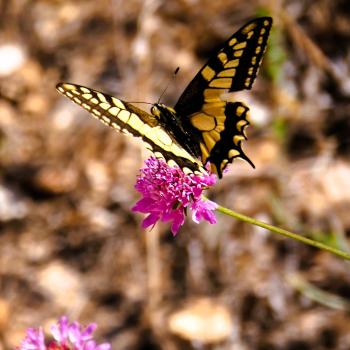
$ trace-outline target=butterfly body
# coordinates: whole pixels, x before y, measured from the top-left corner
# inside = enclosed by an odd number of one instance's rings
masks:
[[[141,137],[147,147],[158,157],[164,158],[170,165],[179,165],[185,172],[206,173],[205,164],[210,163],[211,171],[221,178],[225,167],[238,157],[244,159],[254,166],[242,149],[242,141],[246,139],[244,129],[249,123],[249,108],[239,101],[233,102],[225,101],[222,95],[228,92],[232,92],[251,88],[257,74],[266,46],[272,23],[272,17],[261,17],[250,21],[231,36],[200,70],[186,88],[173,108],[157,103],[152,106],[150,114],[129,103],[104,93],[79,85],[67,83],[59,83],[56,88],[61,93],[90,112],[93,116],[109,126],[125,133],[129,133],[136,137]]]
[[[158,103],[153,105],[151,109],[151,113],[157,118],[161,126],[173,137],[176,142],[180,145],[189,153],[196,158],[200,158],[200,149],[198,146],[200,141],[197,136],[197,139],[193,129],[189,123],[184,124],[185,119],[181,116],[178,115],[174,109],[163,104]]]

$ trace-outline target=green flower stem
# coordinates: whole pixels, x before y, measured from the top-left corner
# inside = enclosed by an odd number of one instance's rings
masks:
[[[278,234],[301,242],[308,245],[324,250],[336,255],[345,259],[350,260],[350,255],[345,252],[311,239],[289,231],[273,226],[242,214],[236,212],[222,206],[218,205],[217,211],[245,222],[264,228],[270,231]]]

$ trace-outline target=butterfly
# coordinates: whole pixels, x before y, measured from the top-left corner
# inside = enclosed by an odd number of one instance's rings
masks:
[[[243,152],[241,143],[246,137],[244,130],[249,123],[248,116],[249,108],[242,102],[226,102],[222,97],[223,93],[238,91],[251,88],[258,72],[266,46],[272,23],[272,17],[261,17],[250,21],[233,34],[199,71],[183,92],[173,109],[161,103],[153,103],[150,114],[132,104],[107,94],[79,85],[62,82],[56,85],[56,89],[71,100],[87,110],[96,118],[105,124],[124,133],[142,138],[147,148],[154,152],[156,157],[165,159],[170,166],[177,165],[185,172],[206,173],[206,163],[210,164],[211,172],[222,178],[223,170],[237,157],[244,159],[254,167],[253,163]]]

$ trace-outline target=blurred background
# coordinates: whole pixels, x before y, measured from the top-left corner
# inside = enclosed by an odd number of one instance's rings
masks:
[[[52,324],[62,313],[85,324],[93,321],[98,323],[98,340],[111,342],[114,349],[289,349],[350,349],[350,276],[348,263],[332,255],[218,214],[217,225],[195,224],[189,219],[174,239],[167,225],[158,225],[150,232],[140,228],[142,217],[129,210],[139,198],[134,188],[136,176],[147,154],[139,141],[108,129],[54,90],[60,80],[77,83],[107,92],[128,101],[156,102],[177,65],[181,70],[164,95],[163,102],[173,106],[185,87],[208,58],[233,33],[250,19],[263,15],[273,16],[274,23],[263,65],[251,91],[239,92],[236,99],[250,104],[252,124],[244,150],[256,165],[255,171],[243,161],[235,161],[226,176],[207,193],[214,201],[235,210],[348,251],[350,188],[350,8],[347,0],[270,0],[263,1],[227,0],[100,0],[1,0],[0,5],[0,349],[11,349],[23,338],[26,327]]]

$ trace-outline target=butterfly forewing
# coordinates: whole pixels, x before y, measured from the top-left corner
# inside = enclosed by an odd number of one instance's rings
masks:
[[[140,137],[145,143],[147,148],[151,150],[158,158],[163,158],[171,164],[175,163],[185,171],[196,172],[205,172],[200,161],[194,158],[177,143],[170,136],[159,124],[156,118],[152,115],[145,112],[131,104],[104,93],[79,85],[67,83],[59,83],[56,88],[62,94],[91,113],[96,118],[105,124],[115,129],[124,133],[131,134],[136,137]]]
[[[208,62],[204,65],[184,91],[176,104],[174,108],[181,116],[188,116],[200,110],[204,103],[212,103],[216,101],[221,100],[220,96],[227,91],[237,91],[251,88],[258,71],[266,46],[272,23],[272,17],[262,17],[253,20],[247,23],[227,40],[219,51],[210,58]]]

